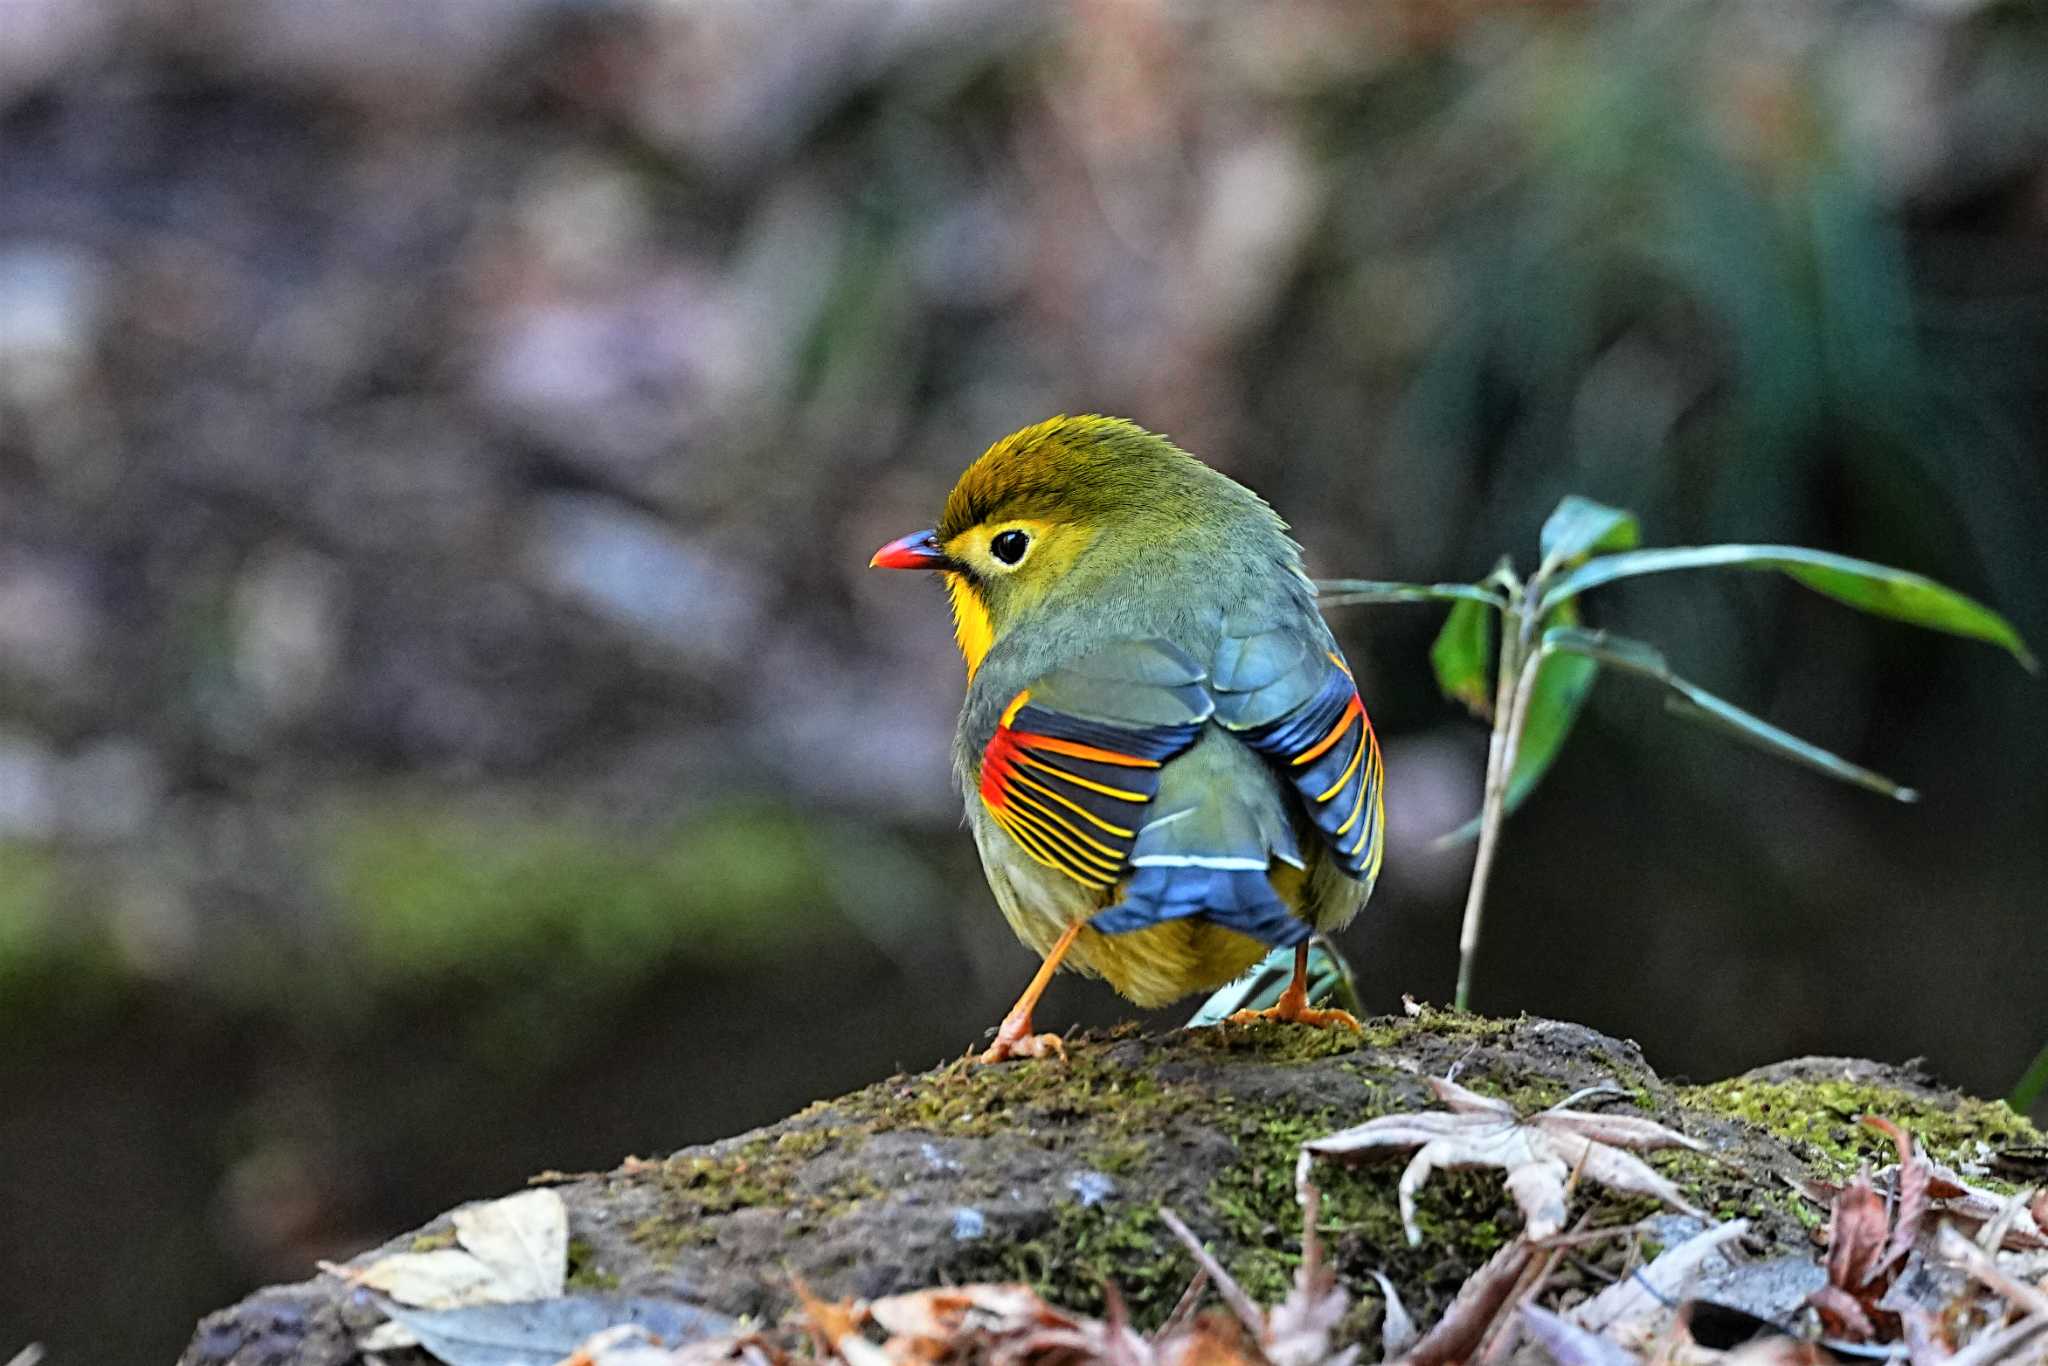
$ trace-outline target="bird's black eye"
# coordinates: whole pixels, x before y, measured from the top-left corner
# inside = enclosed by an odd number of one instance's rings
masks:
[[[1021,530],[1011,529],[999,533],[990,541],[990,551],[999,561],[1013,566],[1021,561],[1029,547],[1029,536]]]

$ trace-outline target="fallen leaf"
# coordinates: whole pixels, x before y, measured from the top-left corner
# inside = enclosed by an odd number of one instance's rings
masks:
[[[1727,1245],[1743,1237],[1750,1228],[1748,1220],[1738,1219],[1718,1224],[1663,1251],[1659,1256],[1571,1310],[1568,1317],[1578,1327],[1631,1347],[1646,1343],[1658,1332],[1703,1266]]]
[[[1645,1118],[1580,1112],[1562,1105],[1522,1118],[1506,1102],[1483,1096],[1449,1081],[1429,1079],[1447,1110],[1386,1115],[1303,1145],[1305,1154],[1344,1161],[1367,1161],[1415,1150],[1397,1188],[1405,1232],[1412,1247],[1421,1244],[1414,1197],[1432,1172],[1443,1168],[1496,1167],[1504,1172],[1504,1184],[1523,1213],[1527,1237],[1538,1240],[1554,1236],[1564,1227],[1566,1188],[1573,1174],[1615,1189],[1652,1196],[1702,1218],[1674,1184],[1623,1149],[1701,1148],[1693,1139]]]
[[[1897,1190],[1891,1235],[1866,1281],[1901,1266],[1917,1240],[1929,1206],[1932,1171],[1930,1161],[1900,1126],[1882,1117],[1866,1115],[1860,1117],[1861,1124],[1891,1137],[1898,1155]]]
[[[1334,1348],[1330,1340],[1348,1305],[1348,1298],[1322,1261],[1319,1241],[1315,1232],[1320,1196],[1313,1185],[1298,1181],[1304,1212],[1303,1259],[1289,1294],[1270,1312],[1262,1311],[1172,1209],[1161,1206],[1160,1218],[1192,1254],[1244,1328],[1257,1340],[1262,1358],[1273,1366],[1352,1366],[1362,1350],[1357,1346]]]
[[[1641,1366],[1634,1353],[1606,1337],[1587,1330],[1565,1317],[1533,1305],[1523,1305],[1519,1312],[1524,1330],[1561,1366]]]
[[[558,1193],[547,1189],[532,1189],[490,1202],[460,1208],[451,1216],[459,1243],[494,1273],[496,1297],[511,1301],[559,1296],[565,1287],[568,1237],[566,1209]]]
[[[1829,1335],[1853,1342],[1897,1339],[1897,1317],[1877,1308],[1877,1302],[1889,1286],[1889,1277],[1882,1279],[1884,1254],[1892,1231],[1883,1196],[1877,1193],[1866,1170],[1860,1171],[1834,1198],[1826,1233],[1827,1253],[1824,1263],[1829,1282],[1811,1294],[1808,1302],[1819,1314]]]
[[[1381,1331],[1383,1360],[1392,1360],[1403,1355],[1419,1338],[1419,1330],[1393,1285],[1384,1273],[1376,1270],[1371,1273],[1382,1291],[1384,1302]]]
[[[452,1309],[471,1305],[508,1303],[559,1296],[565,1285],[567,1265],[567,1219],[561,1197],[551,1189],[534,1189],[457,1210],[452,1218],[459,1247],[393,1254],[360,1269],[324,1262],[319,1267],[356,1285],[371,1289],[404,1306],[425,1309]],[[360,1351],[394,1350],[414,1344],[409,1330],[394,1319],[358,1339]]]
[[[389,1301],[381,1306],[390,1318],[410,1331],[422,1347],[448,1366],[550,1366],[577,1351],[599,1335],[621,1328],[636,1329],[641,1341],[666,1348],[731,1332],[732,1320],[681,1302],[647,1297],[569,1296],[435,1310],[415,1308]]]
[[[1440,1319],[1401,1360],[1407,1366],[1437,1366],[1441,1363],[1467,1360],[1495,1321],[1530,1262],[1534,1249],[1528,1237],[1519,1237],[1503,1247],[1465,1281]]]
[[[475,1303],[491,1298],[489,1291],[496,1277],[490,1268],[468,1252],[457,1249],[438,1249],[426,1252],[392,1254],[358,1271],[331,1265],[322,1266],[358,1286],[374,1290],[403,1305],[427,1308],[446,1308]]]

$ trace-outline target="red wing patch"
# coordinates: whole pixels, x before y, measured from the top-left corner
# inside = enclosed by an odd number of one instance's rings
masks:
[[[1084,720],[1032,705],[1028,689],[1012,700],[984,751],[979,792],[990,815],[1032,858],[1091,888],[1108,889],[1121,877],[1144,812],[1157,793],[1163,764],[1192,746],[1204,723],[1126,727]]]

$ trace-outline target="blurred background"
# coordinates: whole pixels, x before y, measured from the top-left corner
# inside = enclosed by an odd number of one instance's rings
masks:
[[[991,908],[946,769],[962,674],[936,584],[864,569],[881,541],[929,524],[959,468],[1007,431],[1061,410],[1129,414],[1255,486],[1291,518],[1318,574],[1470,580],[1511,550],[1528,569],[1541,516],[1570,490],[1637,509],[1652,543],[1787,539],[1922,570],[1983,598],[2048,647],[2048,11],[2036,3],[1225,0],[0,0],[0,1356],[39,1338],[60,1362],[168,1362],[203,1311],[550,1168],[595,1168],[765,1123],[817,1097],[957,1055],[994,1023],[1033,965]],[[1668,576],[1588,598],[1596,621],[1656,638],[1688,676],[1925,793],[1898,807],[1691,730],[1627,680],[1607,679],[1548,783],[1508,829],[1477,1003],[1562,1016],[1639,1040],[1664,1073],[1707,1079],[1804,1051],[1922,1058],[1947,1081],[2003,1094],[2048,1036],[2048,692],[1994,650],[1867,619],[1774,579]],[[1391,844],[1377,900],[1345,936],[1372,1010],[1449,995],[1468,852],[1430,848],[1477,807],[1483,734],[1434,689],[1425,657],[1441,608],[1346,609],[1337,622],[1387,747]],[[1042,1017],[1052,1027],[1129,1014],[1105,987],[1063,980]]]

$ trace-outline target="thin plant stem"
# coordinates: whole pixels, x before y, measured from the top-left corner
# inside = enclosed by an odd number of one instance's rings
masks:
[[[1501,678],[1493,702],[1493,738],[1487,747],[1487,794],[1479,810],[1479,850],[1473,859],[1473,883],[1464,895],[1464,926],[1458,930],[1458,992],[1451,1003],[1459,1010],[1473,1009],[1473,968],[1479,959],[1479,931],[1487,910],[1487,883],[1507,813],[1507,780],[1516,768],[1516,756],[1522,752],[1522,729],[1530,716],[1530,700],[1536,696],[1536,674],[1542,670],[1542,649],[1530,649],[1518,632],[1515,645],[1501,644]],[[1508,669],[1510,648],[1518,668]]]

